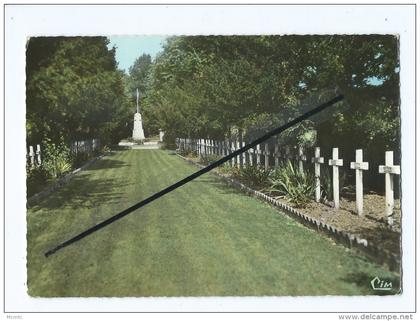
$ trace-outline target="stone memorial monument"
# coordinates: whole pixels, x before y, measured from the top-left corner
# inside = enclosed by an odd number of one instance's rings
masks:
[[[163,142],[163,138],[165,133],[164,132],[162,129],[159,129],[159,142]]]
[[[135,114],[134,115],[134,120],[133,135],[132,137],[134,141],[138,142],[143,143],[143,142],[145,138],[142,123],[142,119],[141,115],[139,111],[139,92],[137,88],[136,93],[136,97],[137,109]]]

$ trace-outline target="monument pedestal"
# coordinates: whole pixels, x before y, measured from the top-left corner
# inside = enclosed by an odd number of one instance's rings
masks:
[[[134,141],[139,142],[143,142],[145,138],[143,129],[142,124],[142,119],[141,114],[137,112],[137,113],[134,114],[134,122],[133,135],[132,137]]]

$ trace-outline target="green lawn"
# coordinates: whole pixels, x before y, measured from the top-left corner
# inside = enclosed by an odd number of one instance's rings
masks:
[[[191,173],[197,169],[171,153],[159,150],[120,151],[97,162],[88,169],[78,174],[64,187],[28,210],[27,218],[28,234],[28,287],[30,296],[241,296],[264,295],[347,295],[376,294],[370,288],[370,280],[376,276],[393,282],[394,286],[398,284],[398,276],[339,245],[335,245],[330,239],[300,225],[263,202],[237,192],[210,174],[205,175],[122,219],[47,258],[43,254],[59,243]]]

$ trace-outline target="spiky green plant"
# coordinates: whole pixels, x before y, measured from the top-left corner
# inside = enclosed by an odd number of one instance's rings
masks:
[[[315,188],[314,177],[308,170],[300,171],[292,162],[288,161],[281,166],[272,171],[269,177],[270,187],[268,190],[272,196],[284,196],[289,201],[297,206],[301,207],[311,201],[314,196]]]
[[[268,179],[270,171],[266,170],[261,166],[254,165],[250,166],[247,166],[240,168],[233,172],[233,176],[245,184],[251,187],[259,188],[264,187],[268,185]]]

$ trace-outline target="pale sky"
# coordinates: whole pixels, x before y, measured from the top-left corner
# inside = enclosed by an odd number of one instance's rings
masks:
[[[112,48],[115,44],[116,50],[116,59],[118,63],[118,68],[124,70],[127,74],[129,68],[134,62],[137,58],[143,54],[150,54],[153,60],[157,53],[163,49],[163,45],[167,36],[109,36],[110,43],[108,48]]]

